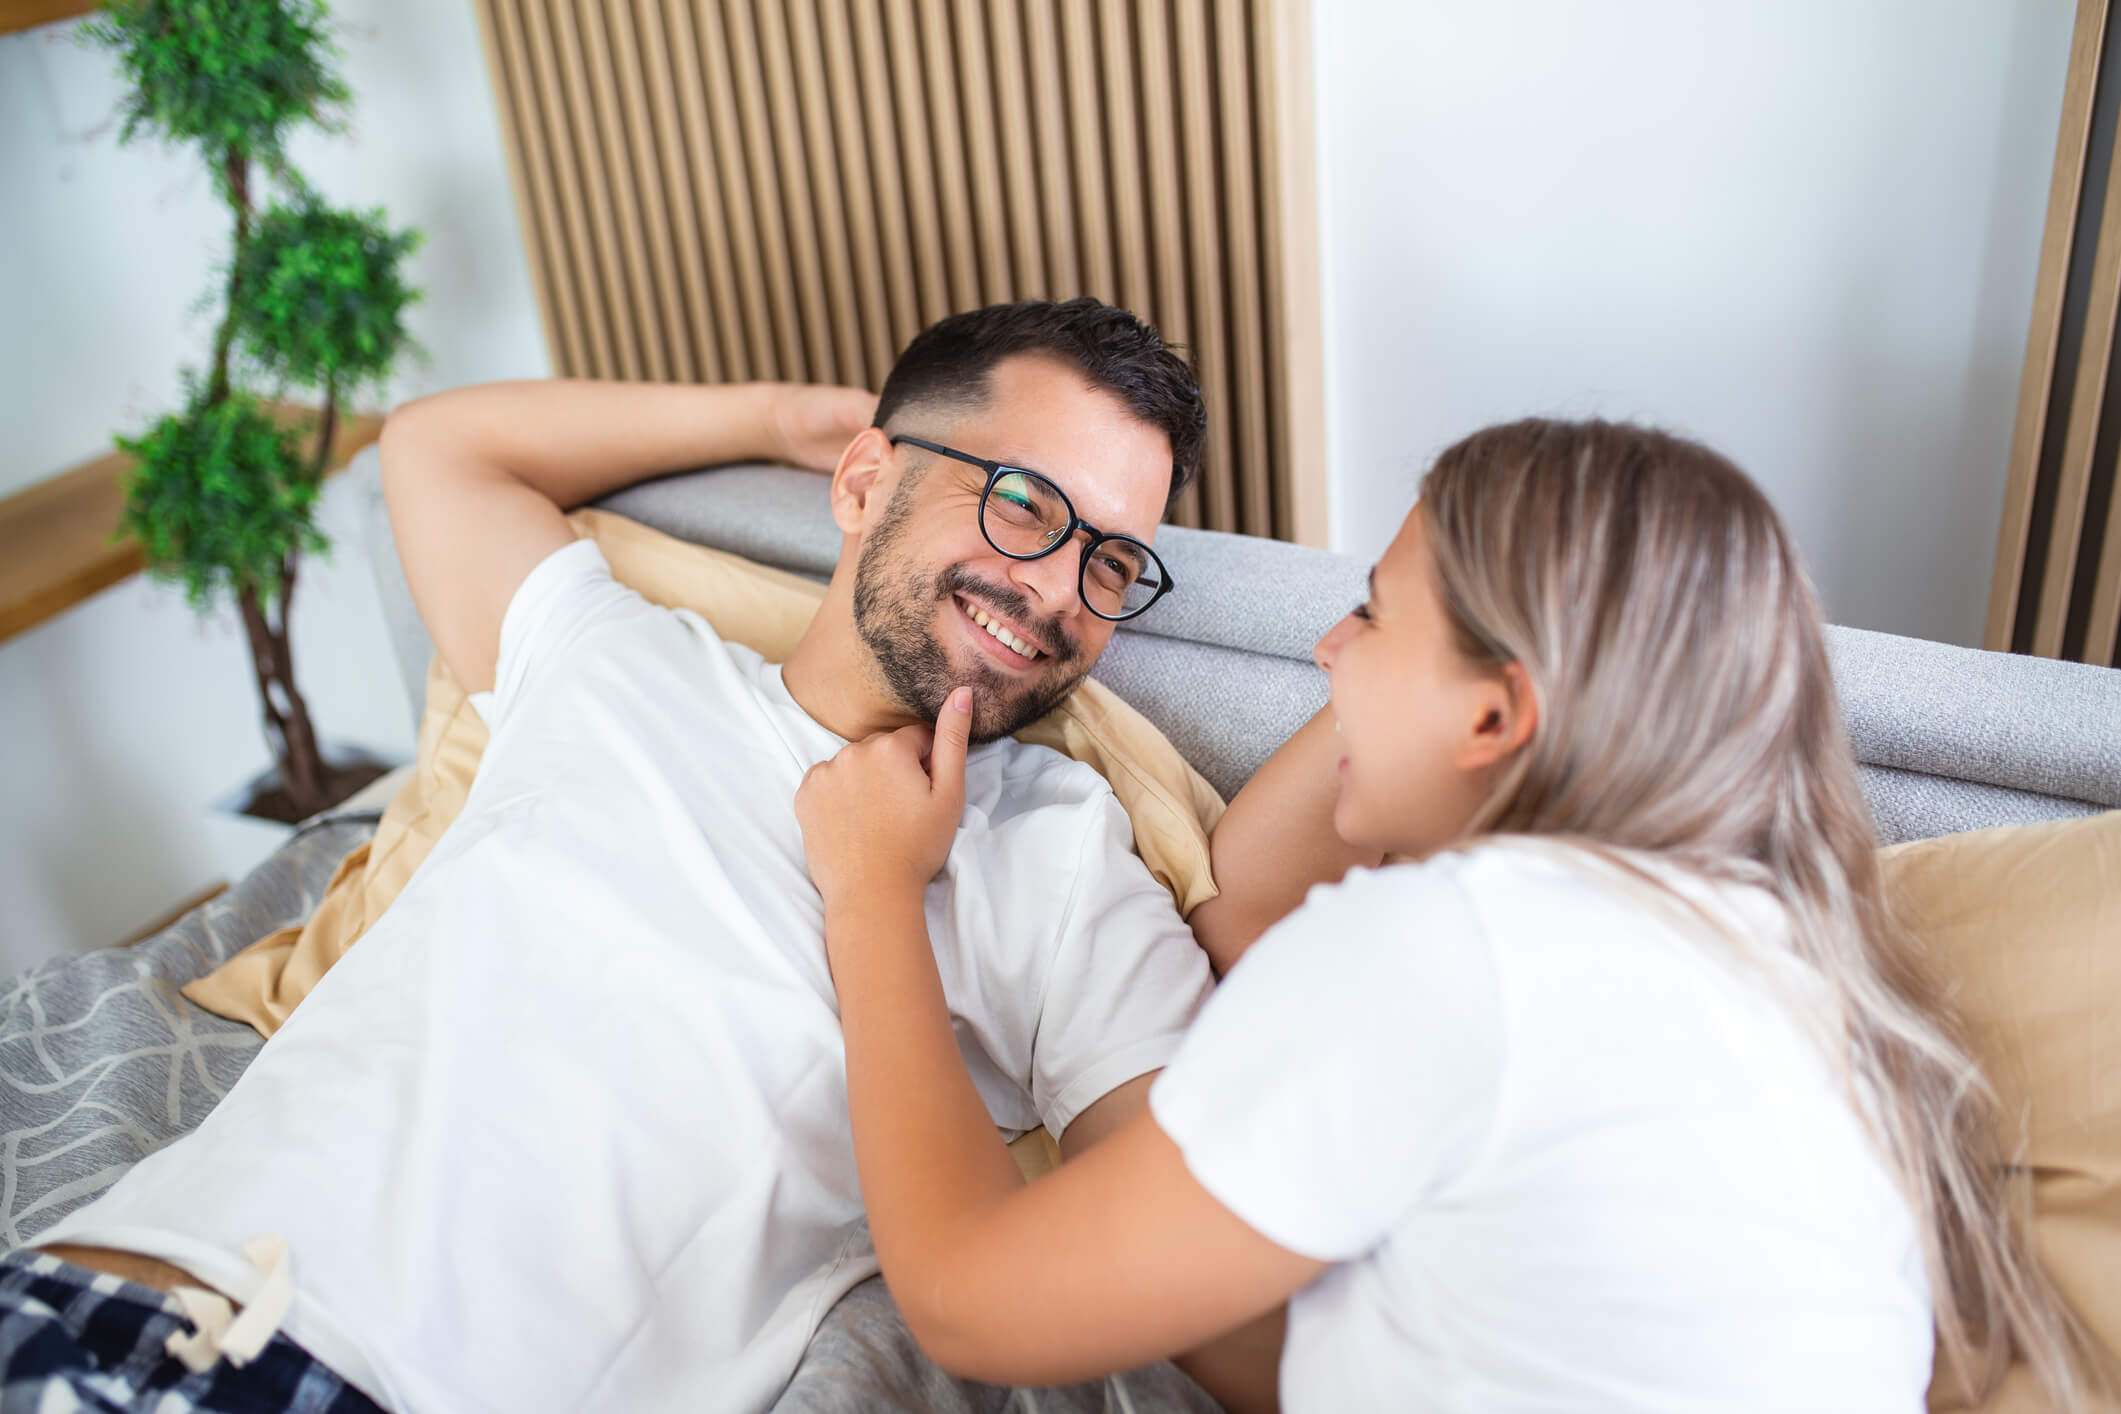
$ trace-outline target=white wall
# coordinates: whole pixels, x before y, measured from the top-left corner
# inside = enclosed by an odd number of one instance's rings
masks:
[[[1795,530],[1835,621],[1970,644],[1981,634],[2074,10],[2071,0],[1518,0],[1317,0],[1329,438],[1335,545],[1371,556],[1391,537],[1432,455],[1480,425],[1531,414],[1634,416],[1671,425],[1730,453],[1764,485]]]
[[[247,654],[231,615],[200,623],[175,591],[134,579],[0,646],[0,978],[46,956],[115,942],[219,875],[199,822],[202,807],[266,764]],[[212,320],[198,308],[226,251],[226,219],[195,156],[143,142],[121,149],[108,115],[119,91],[108,59],[73,45],[70,25],[0,39],[0,284],[0,496],[107,448],[113,430],[137,431],[177,400],[179,366],[204,362]],[[392,219],[428,233],[410,272],[427,297],[409,320],[429,359],[410,362],[386,402],[457,383],[548,372],[474,18],[463,0],[337,0],[345,73],[357,96],[350,133],[334,139],[305,134],[292,145],[297,164],[335,202],[387,206]],[[326,494],[322,522],[338,543],[330,564],[311,564],[297,590],[294,635],[298,677],[324,734],[409,758],[413,724],[390,654],[343,483]]]

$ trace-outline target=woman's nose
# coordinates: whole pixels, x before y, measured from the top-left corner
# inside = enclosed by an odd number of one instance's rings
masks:
[[[1330,674],[1337,653],[1353,627],[1353,615],[1345,615],[1319,639],[1314,648],[1314,661],[1321,670]]]

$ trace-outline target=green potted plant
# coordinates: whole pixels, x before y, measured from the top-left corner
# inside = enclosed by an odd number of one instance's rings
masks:
[[[328,762],[294,676],[287,619],[301,556],[328,548],[314,515],[345,400],[382,386],[410,344],[402,317],[418,295],[402,279],[402,261],[418,244],[417,232],[390,230],[381,211],[335,210],[310,188],[286,160],[285,137],[302,123],[335,131],[350,93],[338,76],[322,0],[110,0],[85,29],[90,41],[114,50],[129,86],[120,141],[147,134],[198,151],[233,219],[231,248],[218,295],[220,311],[205,373],[187,372],[185,403],[138,437],[116,439],[136,460],[120,531],[138,537],[151,574],[180,584],[198,610],[232,601],[244,624],[276,770],[242,809],[289,823],[335,804],[381,771],[376,762]],[[259,387],[307,393],[319,403],[315,416],[291,422],[259,397]]]

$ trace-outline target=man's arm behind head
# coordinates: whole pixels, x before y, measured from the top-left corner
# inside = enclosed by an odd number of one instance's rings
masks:
[[[399,407],[386,423],[381,449],[384,488],[396,544],[414,601],[443,659],[467,692],[493,688],[502,619],[517,589],[536,564],[574,539],[563,512],[647,477],[734,461],[767,459],[828,471],[841,446],[870,422],[876,399],[864,390],[781,384],[703,386],[557,380],[487,384],[431,396]]]

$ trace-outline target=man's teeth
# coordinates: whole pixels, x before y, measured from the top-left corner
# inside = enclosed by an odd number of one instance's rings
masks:
[[[992,636],[1019,654],[1028,658],[1037,658],[1040,650],[1011,633],[984,611],[976,606],[971,607],[971,617]]]

